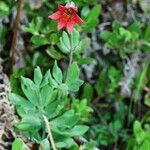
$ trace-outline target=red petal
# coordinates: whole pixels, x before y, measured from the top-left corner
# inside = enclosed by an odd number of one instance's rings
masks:
[[[66,26],[67,22],[60,20],[58,23],[58,27],[57,25],[58,30],[60,30],[64,27]]]
[[[58,10],[61,11],[65,11],[67,8],[65,6],[59,5],[58,6]]]
[[[74,21],[69,21],[67,24],[67,29],[68,33],[71,33],[72,29],[73,30],[75,23]]]
[[[61,15],[60,11],[56,11],[58,12],[54,13],[47,18],[50,18],[56,20],[60,18],[61,16]]]
[[[81,24],[85,23],[84,22],[76,13],[75,18],[76,19],[74,19],[76,23]]]

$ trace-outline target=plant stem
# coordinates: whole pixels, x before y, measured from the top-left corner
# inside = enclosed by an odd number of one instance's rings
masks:
[[[84,147],[84,145],[80,145],[79,150],[84,150],[85,145]]]
[[[148,60],[149,60],[149,56],[148,59],[145,60],[145,63],[142,69],[139,80],[137,84],[137,86],[131,98],[129,106],[128,117],[128,121],[127,126],[131,125],[130,124],[130,117],[133,111],[133,114],[137,113],[135,111],[135,106],[138,101],[139,105],[139,108],[141,108],[141,102],[139,98],[139,95],[143,87],[145,77],[150,63]],[[141,111],[140,112],[141,114]]]
[[[20,23],[20,18],[23,4],[23,0],[18,0],[18,5],[16,18],[13,30],[13,36],[11,48],[11,53],[12,51],[10,62],[10,69],[12,69],[13,65],[14,65],[16,60],[15,61],[16,57],[15,59],[17,51],[16,49],[17,37],[17,36]]]
[[[69,66],[70,66],[73,60],[73,55],[72,51],[70,51],[69,60]]]
[[[55,144],[52,134],[51,130],[47,117],[43,115],[44,121],[45,121],[45,125],[47,129],[48,134],[51,145],[53,149],[53,150],[57,150]]]

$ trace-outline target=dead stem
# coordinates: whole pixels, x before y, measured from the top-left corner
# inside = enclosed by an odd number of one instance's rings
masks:
[[[17,51],[16,49],[17,35],[20,23],[20,17],[22,9],[23,4],[23,0],[18,0],[18,5],[16,18],[13,30],[13,37],[12,41],[11,50],[12,53],[10,57],[11,57],[10,62],[10,69],[12,70],[13,65],[15,64],[15,60]]]

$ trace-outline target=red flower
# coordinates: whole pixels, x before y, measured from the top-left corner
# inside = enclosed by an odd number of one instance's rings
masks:
[[[55,20],[58,20],[58,27],[57,25],[58,30],[62,29],[62,28],[66,27],[68,32],[70,33],[73,29],[75,24],[77,23],[78,24],[83,24],[83,20],[77,15],[78,10],[77,7],[76,8],[73,2],[70,3],[65,6],[59,5],[58,4],[57,12],[56,12],[48,17]]]

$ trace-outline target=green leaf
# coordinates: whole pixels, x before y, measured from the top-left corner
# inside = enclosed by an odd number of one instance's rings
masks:
[[[83,81],[78,79],[80,78],[79,77],[80,71],[76,62],[73,63],[69,66],[67,74],[66,82],[67,86],[68,84],[69,90],[74,92],[78,91],[79,87],[83,84]]]
[[[12,150],[29,150],[29,149],[21,139],[15,139],[15,140],[12,145]]]
[[[9,7],[5,2],[1,1],[0,2],[0,18],[3,17],[8,16],[10,12]]]
[[[110,38],[111,34],[111,32],[107,31],[102,31],[100,35],[100,38],[104,40],[105,41],[106,41]]]
[[[54,130],[52,131],[60,135],[64,136],[68,136],[72,137],[79,136],[83,135],[88,129],[88,127],[83,125],[79,125],[75,126],[71,129],[66,129],[68,128],[64,129],[62,129],[60,128],[62,127],[56,128],[51,129]]]
[[[75,110],[70,110],[66,112],[62,115],[63,116],[58,117],[50,122],[51,127],[52,125],[52,130],[56,128],[58,129],[61,128],[70,128],[74,126],[79,120],[79,116],[76,115],[74,111]]]
[[[96,141],[92,141],[91,139],[91,141],[85,144],[85,149],[83,150],[92,150],[96,149],[95,144],[96,146]]]
[[[149,39],[150,35],[150,25],[148,25],[145,31],[144,38],[145,40],[150,42],[150,37]]]
[[[59,51],[55,50],[56,49],[52,46],[46,50],[47,54],[51,57],[56,60],[60,60],[63,56]]]
[[[41,87],[42,87],[48,84],[49,83],[49,79],[51,75],[50,74],[50,70],[48,70],[45,74],[41,83]]]
[[[64,101],[60,100],[57,100],[55,96],[54,98],[56,99],[50,101],[52,101],[52,102],[48,104],[45,108],[45,112],[46,112],[48,118],[51,119],[55,117],[59,114],[60,114],[61,110],[63,109],[65,105]]]
[[[53,74],[54,79],[59,83],[62,83],[63,77],[63,75],[61,70],[58,66],[56,61],[55,61],[52,74]]]
[[[77,79],[78,79],[79,75],[80,75],[80,71],[78,66],[77,63],[78,62],[75,62],[71,64],[68,69],[66,82],[69,83]]]
[[[69,137],[63,137],[65,136],[61,137],[60,137],[58,142],[56,142],[56,146],[59,148],[69,148],[76,143],[74,141],[73,139]]]
[[[63,41],[61,36],[60,41],[60,45],[59,45],[61,52],[63,52],[65,54],[69,53],[70,51],[66,46]]]
[[[23,131],[32,131],[30,132],[37,130],[41,127],[41,121],[38,117],[37,115],[32,116],[34,115],[29,115],[31,116],[27,116],[22,119],[21,122],[20,122],[17,124],[16,125],[17,128]]]
[[[58,82],[54,77],[53,79],[50,73],[49,81],[50,85],[54,88],[58,88],[59,84],[60,84],[62,83],[58,83]],[[54,67],[53,66],[53,68],[54,68]]]
[[[49,140],[47,138],[45,139],[40,142],[40,146],[39,150],[51,150]]]
[[[93,95],[93,87],[88,83],[84,85],[83,93],[82,98],[84,98],[88,100],[89,103],[92,99]]]
[[[70,40],[68,34],[64,31],[63,30],[62,39],[62,40],[67,49],[70,50],[71,48]]]
[[[141,30],[141,23],[136,21],[135,22],[131,24],[128,28],[128,29],[130,32],[134,32],[138,34],[140,34]]]
[[[42,105],[45,106],[46,106],[51,102],[51,98],[53,93],[53,88],[49,85],[45,85],[41,90],[40,94],[41,94],[42,101]]]
[[[89,6],[84,6],[81,11],[81,14],[82,18],[86,18],[86,15],[87,17],[90,12],[90,10]]]
[[[82,41],[80,41],[76,47],[75,47],[73,52],[75,53],[80,51],[82,47]]]
[[[150,50],[150,42],[148,42],[144,41],[141,45],[141,49],[145,52],[149,52]]]
[[[117,20],[115,20],[112,25],[113,30],[118,31],[121,26],[121,23]]]
[[[92,108],[90,108],[87,104],[87,100],[85,99],[80,100],[76,99],[73,99],[72,106],[72,107],[75,111],[77,115],[78,114],[80,116],[80,120],[85,121],[83,122],[88,121],[89,121],[89,116],[91,112],[93,112]]]
[[[78,61],[79,66],[80,65],[86,64],[90,64],[96,59],[90,58],[80,58]]]
[[[23,30],[24,32],[28,32],[33,34],[34,35],[39,35],[39,32],[42,27],[43,19],[42,17],[35,17],[37,18],[33,19],[31,23],[29,23],[29,27],[25,27]]]
[[[88,16],[88,21],[86,22],[88,22],[96,18],[98,18],[101,12],[101,6],[100,5],[96,5],[95,8],[94,6]]]
[[[32,107],[26,107],[28,108],[24,107],[16,106],[17,114],[22,118],[26,117],[28,114],[30,116],[32,114],[37,113],[37,110],[34,106],[34,110]]]
[[[83,39],[82,40],[82,49],[85,50],[86,50],[90,47],[91,43],[91,39],[87,37]],[[83,57],[83,59],[84,59],[84,58]],[[86,59],[86,58],[85,57],[85,59]]]
[[[41,84],[43,76],[42,75],[41,69],[38,67],[35,69],[34,70],[34,80],[35,84],[39,86]]]
[[[150,148],[150,141],[148,140],[144,140],[144,141],[140,147],[139,150],[149,150]]]
[[[25,95],[32,104],[36,106],[39,106],[40,102],[39,90],[38,89],[33,82],[33,81],[27,78],[23,77],[21,77],[21,87]]]
[[[86,132],[88,132],[86,131],[90,128],[84,125],[77,125],[69,131],[69,135],[73,137],[74,136],[80,136],[84,134]]]
[[[139,121],[135,121],[134,124],[133,131],[134,129],[134,134],[136,138],[137,143],[140,144],[142,143],[145,138],[145,133],[141,126],[141,123]]]
[[[67,85],[65,84],[60,84],[58,88],[59,92],[58,90],[59,94],[60,95],[67,96],[68,94],[68,90],[69,90]]]
[[[53,43],[53,45],[58,43],[59,41],[58,35],[56,33],[52,33],[50,36],[50,41],[52,45]]]
[[[132,36],[131,34],[132,33],[127,30],[121,27],[119,29],[119,34],[126,39],[124,40],[126,41],[130,40]]]
[[[98,96],[99,95],[103,96],[107,90],[108,84],[108,80],[107,82],[108,78],[107,80],[108,77],[106,76],[106,72],[102,72],[99,74],[99,78],[98,81],[95,86]]]
[[[98,18],[101,12],[101,5],[95,5],[97,6],[93,7],[91,11],[88,15],[86,21],[85,31],[87,32],[87,31],[91,32],[95,26],[97,26],[99,22],[99,19]]]
[[[110,123],[110,128],[114,131],[120,131],[118,130],[122,129],[122,124],[120,120],[115,120],[115,121]]]
[[[71,47],[72,47],[72,50],[75,50],[77,48],[77,46],[79,46],[80,41],[79,41],[80,35],[78,31],[74,29],[73,32],[71,33]],[[81,47],[81,46],[80,47]],[[81,48],[80,48],[81,49]]]
[[[131,137],[128,141],[126,150],[134,150],[136,143],[136,142],[135,138]]]
[[[31,39],[31,41],[34,45],[32,46],[35,48],[37,48],[43,45],[49,44],[48,40],[44,37],[40,35],[33,35]]]
[[[2,0],[0,3],[0,11],[8,11],[9,9],[8,5],[4,2]]]
[[[73,92],[77,92],[78,91],[80,86],[84,83],[82,80],[76,79],[78,80],[76,80],[73,82],[69,84],[68,85],[69,90]]]
[[[144,98],[144,104],[148,106],[149,108],[150,106],[150,95],[148,94],[146,94]]]
[[[118,88],[121,76],[120,73],[121,72],[114,67],[112,65],[111,67],[108,71],[108,76],[111,82],[109,85],[109,90],[108,88],[109,92],[113,92],[114,91]]]
[[[2,25],[0,27],[0,44],[4,45],[6,42],[6,38],[5,37],[7,33],[7,31],[8,31],[6,26]]]
[[[14,93],[10,93],[9,95],[9,99],[11,103],[17,106],[20,106],[24,108],[34,109],[36,108],[32,105],[34,104],[32,104],[24,98]]]

